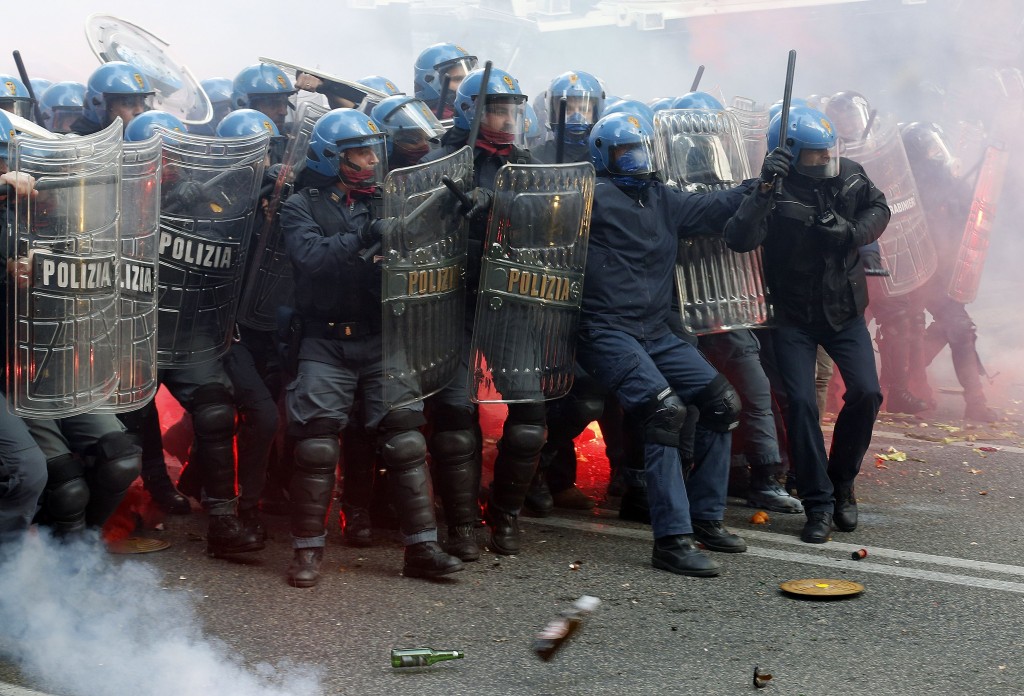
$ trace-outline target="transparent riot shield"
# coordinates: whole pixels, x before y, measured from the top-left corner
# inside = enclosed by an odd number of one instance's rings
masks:
[[[158,365],[162,368],[180,368],[218,358],[227,351],[233,334],[236,312],[269,142],[269,132],[238,138],[221,138],[174,133],[157,129],[164,138],[159,247]]]
[[[473,156],[468,146],[431,163],[390,171],[383,185],[384,216],[401,218],[401,227],[384,235],[381,242],[382,261],[384,400],[388,408],[397,408],[429,396],[443,388],[452,378],[459,363],[465,323],[465,281],[467,250],[467,222],[455,209],[453,195],[442,182],[444,175],[458,183],[463,190],[472,186]]]
[[[37,194],[32,197],[14,197],[7,242],[7,396],[13,412],[22,417],[57,418],[88,412],[108,400],[117,386],[118,268],[118,217],[121,189],[122,126],[119,118],[110,127],[91,136],[60,140],[14,139],[8,148],[11,168],[37,177]]]
[[[154,97],[154,108],[172,113],[185,123],[198,125],[208,123],[213,117],[212,105],[204,90],[186,66],[180,64],[169,53],[167,43],[139,26],[113,16],[96,14],[89,17],[86,22],[86,35],[91,49],[101,62],[123,61],[132,65],[146,76],[156,93]]]
[[[729,110],[736,118],[743,141],[751,171],[759,167],[767,153],[767,133],[770,120],[769,108],[746,97],[737,96],[732,99],[732,104]]]
[[[560,398],[571,389],[575,360],[575,347],[595,176],[591,163],[553,165],[504,165],[496,176],[494,201],[484,248],[470,358],[470,395],[477,402],[532,402]]]
[[[280,169],[266,210],[257,217],[251,256],[248,260],[245,283],[237,317],[239,323],[256,330],[273,331],[277,329],[277,311],[280,306],[291,306],[294,290],[291,264],[287,256],[280,228],[279,215],[280,207],[292,192],[294,182],[304,167],[310,137],[316,122],[327,110],[323,107],[310,103],[304,103],[299,106]]]
[[[763,271],[761,249],[740,253],[728,249],[720,230],[710,230],[708,234],[680,239],[675,274],[676,288],[683,325],[690,332],[699,335],[768,325],[772,317],[772,309]],[[751,176],[746,143],[734,112],[711,110],[663,110],[655,115],[655,147],[660,169],[670,183],[691,192],[721,190],[735,186]]]
[[[937,268],[937,254],[928,232],[926,218],[900,135],[894,119],[888,115],[879,117],[865,139],[852,143],[843,143],[843,156],[860,164],[876,187],[883,192],[892,215],[884,233],[879,240],[883,262],[890,275],[881,278],[883,291],[887,297],[903,295],[921,286],[930,278]]]
[[[158,134],[146,141],[126,142],[123,149],[119,232],[120,242],[118,339],[116,343],[118,354],[118,385],[110,401],[96,410],[107,412],[123,412],[136,409],[149,402],[157,392],[157,317],[158,287],[157,283],[161,158],[162,143]]]

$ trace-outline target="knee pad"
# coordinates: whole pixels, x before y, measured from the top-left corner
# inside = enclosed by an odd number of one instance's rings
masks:
[[[232,437],[235,431],[237,409],[233,398],[226,388],[218,384],[204,386],[197,389],[192,401],[192,410],[193,428],[197,438],[208,440],[219,440]]]
[[[603,415],[605,402],[603,397],[594,396],[575,400],[570,407],[572,413],[573,419],[580,423],[584,423],[588,424],[599,419]]]
[[[699,422],[710,430],[717,432],[729,432],[738,426],[741,409],[741,400],[733,387],[723,375],[718,374],[695,397],[693,405],[699,409],[700,415]]]
[[[679,445],[680,433],[686,421],[687,413],[687,407],[670,387],[666,388],[651,397],[638,409],[636,416],[642,425],[644,441],[674,447]]]
[[[431,455],[437,463],[442,464],[449,462],[471,459],[475,457],[477,447],[475,431],[468,429],[461,430],[449,430],[435,431],[431,437],[430,446]]]
[[[329,437],[311,437],[298,440],[295,445],[294,456],[295,467],[311,473],[324,473],[333,475],[338,464],[340,453],[340,445],[336,434]]]
[[[501,440],[502,454],[517,458],[533,458],[539,455],[546,441],[546,428],[541,424],[514,422],[506,422]]]
[[[391,435],[381,446],[381,455],[386,465],[389,470],[402,471],[412,469],[424,463],[427,451],[425,439],[418,430],[405,430]]]
[[[89,489],[84,476],[84,466],[80,459],[72,454],[65,454],[46,461],[48,478],[45,490],[44,509],[48,517],[58,522],[67,522],[77,517],[84,519],[84,513],[89,501]]]
[[[134,444],[132,437],[125,433],[113,432],[102,436],[96,444],[97,456],[92,475],[93,482],[108,490],[125,491],[141,472],[142,449]]]
[[[397,409],[387,413],[378,425],[378,430],[381,440],[380,444],[382,444],[397,432],[416,430],[427,422],[422,411],[407,409]]]

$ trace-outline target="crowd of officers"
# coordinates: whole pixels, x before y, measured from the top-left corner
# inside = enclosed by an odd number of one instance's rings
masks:
[[[579,70],[558,75],[532,109],[514,76],[498,68],[480,69],[474,56],[452,43],[424,49],[416,63],[412,97],[377,75],[359,82],[388,96],[370,111],[343,99],[320,77],[262,63],[245,68],[236,78],[203,81],[214,108],[213,125],[191,129],[228,138],[265,129],[282,140],[289,135],[296,94],[318,90],[332,107],[313,127],[301,174],[276,212],[296,287],[286,312],[289,344],[282,352],[280,335],[242,327],[226,356],[197,367],[160,370],[160,381],[190,414],[194,437],[187,466],[176,485],[168,476],[156,403],[118,417],[93,413],[56,420],[21,419],[0,408],[0,542],[16,539],[35,521],[64,538],[103,525],[138,474],[155,502],[171,514],[189,514],[194,497],[209,515],[208,553],[216,557],[259,551],[267,540],[260,513],[289,514],[295,555],[285,574],[291,586],[311,587],[320,579],[330,509],[341,468],[340,519],[344,541],[357,547],[374,544],[374,526],[395,525],[405,546],[403,574],[418,578],[451,574],[480,557],[482,525],[492,553],[520,554],[519,514],[549,515],[553,507],[588,509],[595,503],[575,486],[574,438],[599,419],[612,469],[610,494],[622,496],[620,516],[653,526],[652,566],[683,575],[716,576],[721,564],[704,551],[745,552],[745,541],[722,525],[729,489],[759,508],[807,516],[801,540],[819,544],[858,525],[854,485],[883,397],[865,317],[872,249],[891,217],[885,198],[858,163],[840,156],[842,137],[823,101],[793,103],[783,133],[780,114],[771,119],[766,156],[749,180],[702,188],[662,179],[655,164],[654,112],[661,109],[723,109],[713,96],[700,92],[650,103],[608,97],[599,79]],[[479,268],[499,169],[505,164],[592,162],[596,173],[579,322],[574,386],[564,399],[510,402],[498,445],[492,483],[481,492],[482,435],[469,366]],[[380,267],[373,250],[402,222],[381,212],[379,188],[387,171],[443,157],[471,145],[473,179],[464,196],[451,198],[451,212],[469,220],[466,327],[460,367],[446,388],[396,408],[383,395]],[[776,314],[771,328],[691,336],[681,324],[673,277],[680,238],[719,235],[734,252],[761,249]],[[172,115],[148,109],[153,90],[134,67],[113,61],[96,69],[86,86],[66,81],[36,88],[44,128],[87,135],[121,117],[128,141],[186,128]],[[846,388],[829,452],[821,430],[820,352],[833,360]],[[907,153],[934,177],[947,175],[938,129],[916,123],[907,134]],[[5,170],[6,144],[18,135],[0,110],[0,168],[7,197],[34,195],[32,178]],[[972,325],[961,306],[930,310],[938,323],[945,309],[957,318],[922,335],[941,334],[975,356]],[[17,78],[0,76],[10,87],[0,106],[25,118],[33,115]],[[971,386],[968,416],[990,419],[976,370],[962,369]],[[951,206],[955,180],[927,186]],[[886,389],[905,408],[910,388],[904,382]],[[446,529],[439,536],[435,490]]]

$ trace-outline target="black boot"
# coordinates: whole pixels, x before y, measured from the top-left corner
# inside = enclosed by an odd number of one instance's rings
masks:
[[[437,542],[429,541],[410,545],[405,548],[403,574],[408,577],[430,578],[445,575],[463,570],[464,566],[461,560],[445,552]]]
[[[915,414],[928,409],[928,402],[914,396],[908,389],[898,389],[889,391],[883,406],[885,411],[891,413]]]
[[[858,514],[857,503],[852,489],[840,490],[837,489],[835,493],[835,510],[833,519],[834,525],[839,531],[846,532],[851,532],[856,529],[858,522]]]
[[[490,547],[493,552],[502,555],[514,555],[519,553],[521,547],[520,542],[520,532],[517,515],[504,512],[489,502],[485,515],[485,520],[489,529]]]
[[[988,407],[984,401],[971,401],[966,404],[964,415],[964,420],[988,423],[993,423],[999,420],[998,414],[992,409]]]
[[[343,504],[340,516],[340,520],[344,542],[348,546],[359,548],[369,547],[373,545],[373,535],[369,509]]]
[[[287,570],[287,580],[291,586],[299,588],[308,588],[316,585],[320,577],[324,551],[324,547],[314,547],[310,548],[294,548],[293,558]]]
[[[212,557],[219,557],[262,550],[265,545],[255,530],[247,528],[237,516],[229,515],[210,515],[207,536],[207,554]]]
[[[619,510],[619,518],[626,521],[632,521],[647,524],[651,523],[649,506],[645,487],[637,486],[628,486],[622,497]]]
[[[476,533],[477,526],[474,522],[470,524],[449,526],[448,533],[444,548],[447,552],[463,561],[477,561],[480,556],[480,548]]]
[[[542,425],[506,420],[502,438],[498,444],[498,453],[494,467],[494,477],[487,506],[486,520],[490,529],[490,541],[492,550],[503,555],[514,555],[520,551],[520,531],[517,517],[537,468],[540,452],[544,444],[545,429]]]
[[[756,466],[751,468],[750,483],[748,494],[748,506],[786,514],[799,514],[804,512],[801,501],[789,494],[779,481],[777,477],[771,473],[770,467]]]
[[[433,459],[435,475],[440,491],[448,533],[444,548],[450,554],[464,561],[475,561],[479,559],[480,549],[475,530],[481,513],[478,501],[479,473],[479,461],[477,457],[477,439],[474,431],[467,427],[456,430],[435,430],[430,441],[430,451]]]
[[[691,535],[675,535],[655,539],[652,557],[652,567],[687,576],[702,577],[718,576],[720,570],[720,564],[703,553],[697,548]]]
[[[695,539],[702,544],[709,550],[727,553],[738,553],[745,552],[747,548],[745,541],[739,536],[728,531],[720,520],[692,520]]]
[[[547,517],[552,511],[554,507],[553,497],[546,480],[545,472],[539,468],[531,482],[523,503],[523,513],[537,517]]]
[[[154,503],[168,514],[177,515],[183,515],[191,513],[191,505],[189,501],[174,485],[165,471],[163,477],[157,477],[143,478],[143,487],[150,495]]]
[[[267,532],[261,518],[259,508],[252,508],[245,510],[239,510],[238,516],[247,532],[251,532],[260,542],[265,544],[268,537]]]
[[[818,544],[827,542],[831,538],[831,534],[833,530],[833,513],[825,511],[812,511],[807,513],[807,521],[802,529],[800,537],[803,542]]]

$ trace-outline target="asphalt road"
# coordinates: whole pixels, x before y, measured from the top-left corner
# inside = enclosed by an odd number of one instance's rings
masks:
[[[314,589],[297,590],[283,582],[290,553],[285,519],[268,517],[272,538],[266,549],[237,563],[205,557],[202,514],[166,519],[164,531],[144,530],[143,535],[171,542],[165,551],[135,556],[88,553],[77,563],[62,561],[38,542],[18,567],[28,567],[0,601],[6,629],[0,629],[0,694],[22,693],[21,686],[69,696],[100,694],[362,694],[726,694],[751,691],[754,665],[773,675],[764,694],[1021,694],[1024,690],[1024,534],[1020,518],[1024,490],[1024,429],[1011,399],[1007,423],[962,431],[934,422],[881,418],[870,451],[905,453],[906,461],[866,460],[858,485],[862,525],[818,547],[797,540],[803,516],[772,515],[767,525],[751,524],[752,509],[733,499],[725,522],[748,539],[747,554],[717,555],[725,571],[716,579],[683,578],[650,568],[650,528],[618,520],[609,500],[592,514],[560,511],[546,519],[523,518],[524,552],[515,558],[486,555],[450,579],[434,582],[401,577],[401,547],[383,531],[381,545],[360,551],[342,546],[333,516],[324,577]],[[603,604],[551,663],[540,662],[531,651],[532,638],[554,615],[582,594],[598,596]],[[845,579],[865,585],[861,595],[834,601],[797,599],[780,592],[780,582],[802,578]],[[465,650],[465,659],[412,670],[392,670],[388,658],[392,646]],[[594,457],[582,463],[581,479],[590,493],[601,494],[605,481]],[[950,415],[958,397],[947,393],[941,397]],[[865,548],[868,556],[852,561],[850,552]]]

